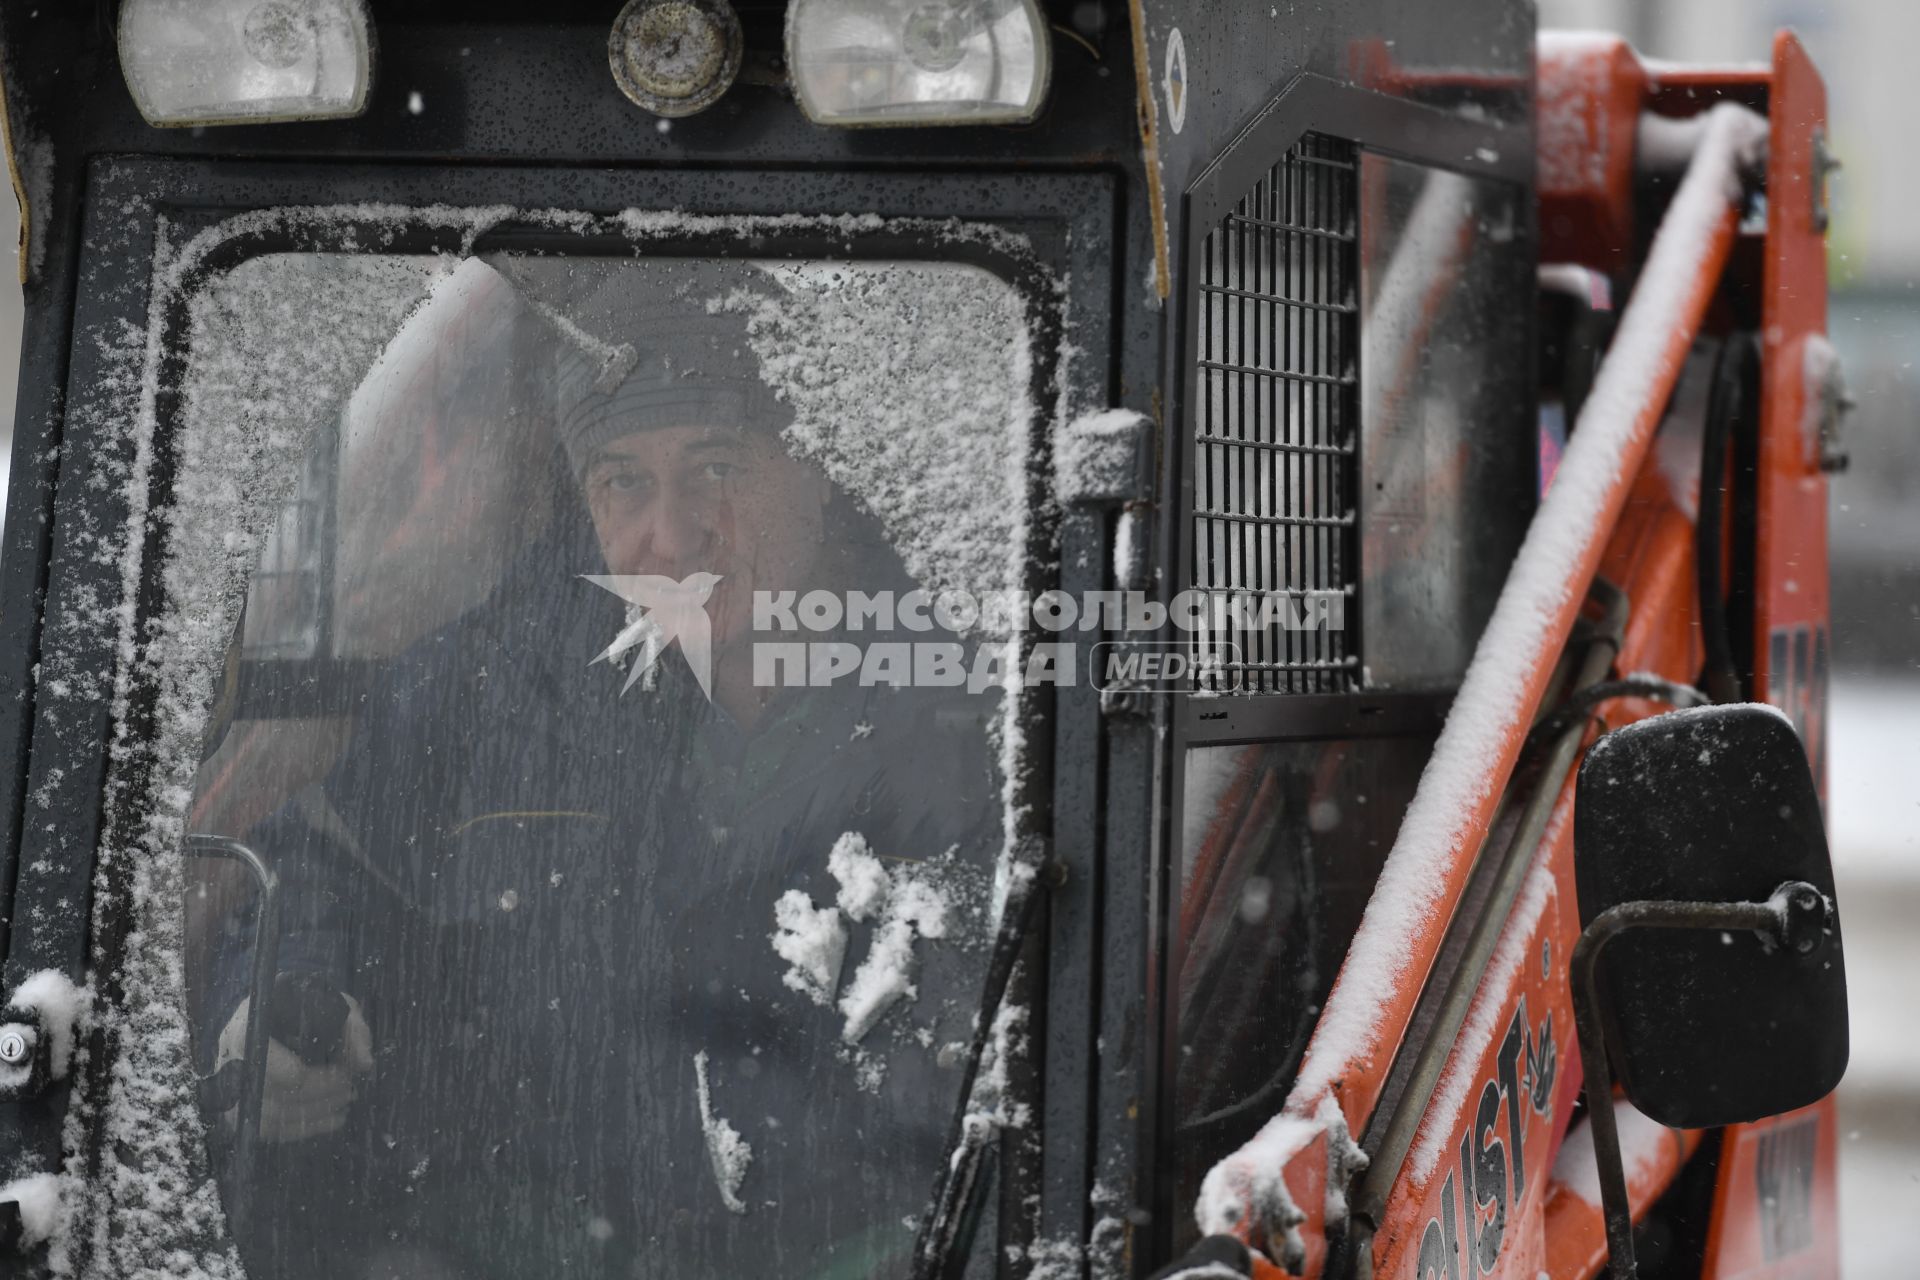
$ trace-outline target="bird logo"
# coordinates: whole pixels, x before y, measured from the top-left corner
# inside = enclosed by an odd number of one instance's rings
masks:
[[[636,648],[640,651],[621,690],[622,695],[651,670],[669,644],[676,640],[703,693],[711,700],[711,628],[705,605],[721,576],[706,572],[697,572],[680,581],[661,575],[581,575],[587,580],[627,602],[629,620],[610,645],[589,663],[615,662]]]

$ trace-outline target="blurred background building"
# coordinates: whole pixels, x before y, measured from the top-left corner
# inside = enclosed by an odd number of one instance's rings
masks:
[[[1847,936],[1854,1057],[1841,1091],[1843,1267],[1848,1280],[1910,1280],[1920,1269],[1920,984],[1920,718],[1920,373],[1920,163],[1914,159],[1913,50],[1920,47],[1920,4],[1910,0],[1539,0],[1541,27],[1619,31],[1648,56],[1687,61],[1766,61],[1776,29],[1791,26],[1804,40],[1827,79],[1831,138],[1844,167],[1834,182],[1834,218],[1830,235],[1831,331],[1859,405],[1845,424],[1852,468],[1833,482],[1832,532],[1834,678],[1829,816]],[[9,462],[21,305],[11,262],[0,275],[0,504]],[[0,242],[17,254],[17,209],[0,195]]]

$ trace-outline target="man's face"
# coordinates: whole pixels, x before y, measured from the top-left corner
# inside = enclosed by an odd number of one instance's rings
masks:
[[[751,603],[754,590],[806,590],[817,584],[805,580],[820,556],[829,483],[815,468],[789,456],[774,433],[718,427],[674,427],[649,430],[614,439],[588,457],[583,489],[610,574],[661,575],[680,581],[699,571],[722,576],[707,605],[716,652],[743,636],[751,626]]]

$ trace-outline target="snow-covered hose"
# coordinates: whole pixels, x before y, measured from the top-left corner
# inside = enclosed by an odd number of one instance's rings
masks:
[[[1412,800],[1283,1110],[1243,1147],[1214,1166],[1204,1181],[1195,1214],[1202,1234],[1229,1233],[1272,1250],[1293,1270],[1304,1266],[1303,1213],[1286,1185],[1286,1168],[1318,1143],[1361,1128],[1378,1102],[1387,1061],[1439,946],[1552,671],[1701,324],[1736,236],[1747,176],[1760,166],[1768,138],[1766,120],[1741,106],[1725,102],[1711,109],[1696,152],[1660,226],[1639,281],[1577,422],[1558,472],[1526,536]],[[1320,1212],[1324,1224],[1344,1214],[1344,1187],[1329,1202]]]

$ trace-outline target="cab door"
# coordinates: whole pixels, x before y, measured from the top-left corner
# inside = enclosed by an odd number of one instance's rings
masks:
[[[1104,399],[1111,180],[1096,176],[950,177],[368,168],[113,159],[90,174],[7,977],[53,969],[92,983],[94,1017],[59,1090],[8,1106],[30,1159],[75,1176],[53,1251],[109,1275],[166,1255],[236,1275],[624,1274],[638,1265],[828,1276],[898,1263],[941,1169],[1009,851],[1081,816],[1052,806],[1056,777],[1092,771],[1091,753],[1054,764],[1055,689],[970,678],[1033,642],[949,612],[895,627],[912,594],[1032,592],[1051,584],[1050,439],[1064,415]],[[1045,1178],[1047,1213],[1084,1214],[1092,1025],[1083,992],[1097,940],[1092,852],[1079,843],[1052,912],[1053,951],[997,1052],[1019,1094],[975,1100],[1004,1128],[998,1245],[1053,1231],[1029,1195]],[[929,645],[962,664],[963,682],[913,678]]]

